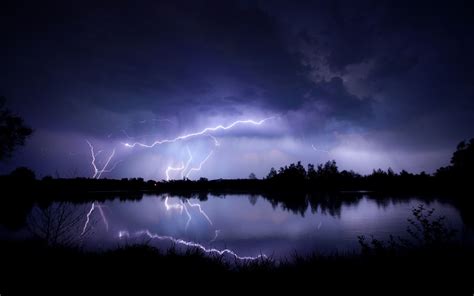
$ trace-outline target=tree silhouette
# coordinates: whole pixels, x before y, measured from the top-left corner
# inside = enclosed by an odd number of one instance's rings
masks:
[[[267,174],[267,179],[272,179],[276,177],[278,173],[277,172],[275,169],[275,168],[272,167],[268,175]]]
[[[36,178],[35,172],[26,167],[18,167],[10,173],[10,175],[13,179],[14,180],[20,180],[23,182],[30,181],[34,181]]]
[[[465,140],[458,144],[457,149],[453,154],[451,161],[452,166],[455,170],[465,174],[471,173],[474,169],[474,138],[467,142]]]
[[[83,230],[82,226],[86,215],[86,210],[79,210],[72,203],[64,202],[56,202],[45,207],[37,206],[34,207],[27,219],[27,225],[30,232],[37,238],[44,241],[50,246],[68,246],[70,247],[77,246],[84,237],[90,234],[90,230],[91,228]]]
[[[33,130],[24,124],[24,122],[22,118],[12,113],[5,105],[6,97],[0,97],[0,162],[11,157],[13,152],[16,147],[24,145],[26,138],[32,134]]]
[[[450,180],[451,182],[456,181],[462,181],[460,182],[469,181],[474,175],[474,138],[468,141],[464,141],[460,142],[457,146],[457,150],[453,154],[451,158],[450,165],[446,167],[442,167],[437,170],[435,175],[440,178]]]

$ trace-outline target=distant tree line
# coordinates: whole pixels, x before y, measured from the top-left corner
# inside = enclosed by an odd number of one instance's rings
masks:
[[[460,142],[451,158],[450,165],[440,168],[432,175],[422,172],[418,174],[413,174],[404,170],[397,174],[390,168],[386,171],[379,169],[368,175],[362,175],[350,170],[339,170],[335,159],[319,165],[308,164],[306,169],[301,162],[293,163],[278,169],[272,168],[265,178],[259,179],[252,172],[247,179],[227,180],[208,180],[202,177],[198,181],[182,180],[177,180],[157,182],[153,180],[146,181],[141,178],[114,180],[93,180],[85,178],[67,179],[54,179],[49,176],[38,182],[33,171],[25,167],[16,168],[9,176],[0,176],[0,184],[4,189],[25,190],[34,191],[38,189],[42,190],[71,191],[83,192],[107,190],[145,191],[181,191],[185,192],[191,190],[207,191],[211,190],[232,191],[269,191],[276,190],[299,191],[330,191],[353,190],[394,191],[411,191],[415,190],[428,191],[437,191],[441,189],[458,190],[465,190],[470,188],[469,184],[474,178],[474,139]],[[0,97],[0,162],[10,158],[15,148],[24,145],[26,139],[32,134],[33,130],[25,125],[22,118],[12,113],[6,106],[4,97]]]
[[[185,198],[197,198],[205,201],[210,193],[214,196],[224,196],[228,194],[248,194],[252,196],[261,196],[276,206],[280,205],[284,208],[303,215],[308,207],[325,209],[331,213],[336,214],[343,203],[352,203],[361,198],[361,192],[355,194],[353,191],[373,191],[372,197],[382,200],[396,196],[419,193],[423,196],[429,197],[431,193],[442,194],[459,208],[464,222],[473,225],[472,214],[474,202],[470,197],[472,186],[474,139],[459,144],[452,157],[450,165],[439,169],[433,174],[422,173],[414,174],[404,171],[397,173],[390,169],[386,171],[379,169],[368,175],[362,175],[352,171],[340,170],[334,160],[316,166],[309,164],[305,168],[300,161],[277,169],[272,168],[265,178],[259,180],[253,173],[246,179],[225,179],[209,180],[204,178],[194,181],[188,179],[164,181],[146,180],[141,178],[105,179],[77,178],[54,178],[47,176],[38,181],[33,171],[25,167],[16,168],[10,175],[0,176],[0,185],[3,190],[0,200],[0,224],[15,226],[21,225],[34,204],[38,203],[45,208],[53,202],[60,201],[78,203],[119,198],[129,200],[140,200],[145,193],[168,194]],[[342,194],[341,191],[352,191]]]
[[[402,184],[404,187],[417,188],[421,188],[427,186],[433,179],[433,177],[424,172],[417,174],[408,173],[404,170],[397,174],[390,168],[386,171],[380,169],[374,170],[370,175],[362,175],[351,170],[344,170],[340,171],[335,160],[331,160],[319,165],[308,164],[306,169],[300,161],[281,168],[277,171],[273,167],[265,178],[275,186],[282,187],[290,185],[293,186],[319,190],[392,190]]]
[[[24,167],[16,169],[8,176],[0,177],[0,182],[6,188],[10,187],[34,189],[52,191],[56,190],[68,192],[113,191],[142,191],[165,192],[178,192],[184,195],[194,191],[221,192],[259,193],[273,191],[305,192],[326,191],[349,191],[366,190],[382,192],[397,192],[401,191],[410,192],[440,192],[440,190],[459,191],[470,190],[470,183],[473,179],[474,165],[474,139],[460,143],[453,155],[449,166],[440,168],[433,174],[422,173],[415,174],[404,171],[397,173],[390,168],[386,171],[378,169],[367,175],[362,175],[353,171],[339,170],[336,161],[332,160],[318,165],[309,164],[305,167],[301,162],[293,163],[278,169],[272,168],[265,178],[259,180],[252,172],[247,179],[224,179],[210,180],[203,178],[193,181],[187,179],[166,181],[145,180],[141,178],[124,178],[120,180],[107,179],[95,180],[87,178],[63,179],[46,177],[39,181],[35,180],[35,176],[32,171]]]
[[[386,171],[378,169],[367,175],[362,175],[350,170],[351,171],[344,170],[340,171],[335,160],[327,161],[326,163],[317,165],[308,164],[306,168],[299,162],[282,167],[277,170],[272,167],[265,179],[272,183],[275,187],[285,187],[289,185],[299,188],[307,188],[321,190],[335,190],[339,189],[354,190],[361,190],[392,191],[409,189],[416,190],[438,190],[442,187],[452,190],[458,189],[465,190],[474,179],[474,137],[473,139],[459,143],[454,153],[448,166],[439,168],[433,175],[428,174],[424,172],[417,174],[410,173],[404,170],[397,174],[390,168]]]

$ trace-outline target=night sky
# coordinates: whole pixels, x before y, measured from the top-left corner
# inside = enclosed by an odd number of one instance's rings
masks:
[[[8,107],[23,118],[36,132],[0,170],[5,173],[18,166],[29,166],[41,177],[47,175],[70,177],[94,175],[88,141],[94,146],[98,164],[102,166],[115,148],[110,167],[115,169],[101,177],[142,177],[146,179],[164,179],[166,167],[186,165],[192,153],[189,167],[196,167],[206,159],[200,172],[194,172],[190,177],[226,178],[247,177],[251,171],[261,178],[270,170],[297,161],[319,163],[335,158],[340,169],[352,169],[361,173],[369,173],[375,168],[432,172],[447,163],[458,142],[473,137],[474,117],[474,12],[467,2],[408,1],[129,1],[3,1],[0,5],[0,95],[6,96]],[[226,126],[238,120],[260,120],[270,118],[260,125],[239,124],[230,129],[217,131],[149,148],[127,147],[125,143],[141,142],[147,144],[201,131],[207,127]]]

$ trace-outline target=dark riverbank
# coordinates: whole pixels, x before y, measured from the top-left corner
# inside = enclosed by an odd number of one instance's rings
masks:
[[[418,175],[410,174],[397,174],[391,175],[384,172],[365,176],[347,174],[343,172],[338,175],[320,180],[314,180],[305,178],[235,179],[223,179],[209,180],[204,178],[194,181],[188,179],[182,180],[160,181],[150,180],[146,181],[141,178],[120,179],[60,178],[46,177],[40,180],[10,175],[0,176],[0,184],[4,191],[32,193],[57,193],[80,194],[95,192],[138,192],[171,193],[182,195],[191,192],[253,193],[258,194],[269,192],[303,192],[307,193],[316,192],[365,191],[395,193],[426,193],[461,192],[472,191],[468,179],[453,180],[425,174]]]
[[[123,179],[94,179],[86,178],[56,179],[48,177],[40,180],[8,175],[0,177],[0,186],[5,194],[5,199],[20,198],[24,200],[41,201],[53,201],[67,198],[68,201],[77,202],[100,199],[109,196],[117,197],[123,195],[139,198],[145,193],[165,194],[194,197],[204,196],[208,194],[216,195],[235,194],[256,194],[277,196],[294,195],[316,195],[346,192],[369,192],[378,196],[391,195],[417,194],[424,195],[450,195],[454,199],[459,199],[473,192],[468,180],[453,181],[428,175],[411,175],[407,176],[399,175],[385,175],[377,179],[372,175],[362,177],[344,179],[343,177],[318,182],[305,179],[298,180],[286,179],[279,180],[271,179],[225,179],[209,180],[202,178],[196,181],[188,180],[157,181],[151,180],[145,181],[141,178]]]
[[[6,295],[15,294],[32,287],[37,291],[43,291],[53,293],[67,293],[68,289],[75,287],[80,290],[95,287],[114,289],[147,289],[182,282],[185,290],[192,289],[191,284],[198,284],[200,289],[214,289],[224,282],[242,285],[252,284],[270,290],[283,288],[297,290],[316,289],[337,292],[393,293],[420,292],[424,294],[445,291],[449,291],[450,295],[471,295],[473,291],[471,268],[474,262],[474,255],[472,250],[455,245],[438,249],[420,249],[394,253],[388,252],[373,252],[360,255],[352,254],[335,254],[331,256],[318,256],[296,257],[278,264],[271,259],[242,262],[226,262],[222,257],[208,256],[197,250],[180,253],[173,250],[162,251],[146,245],[132,245],[114,250],[101,252],[86,252],[79,249],[58,247],[52,248],[36,241],[0,242],[0,259],[3,271],[1,290]]]
[[[186,180],[160,181],[137,179],[95,179],[83,178],[65,179],[48,177],[38,180],[26,173],[0,176],[0,187],[4,193],[0,201],[0,223],[18,228],[35,203],[45,207],[54,202],[61,201],[75,203],[82,203],[115,199],[140,200],[147,194],[159,194],[189,198],[196,198],[202,201],[207,200],[209,195],[220,197],[235,194],[261,195],[273,204],[281,206],[296,213],[303,213],[307,207],[315,208],[320,207],[336,212],[343,205],[358,201],[365,194],[382,204],[392,200],[402,200],[414,195],[428,201],[436,199],[452,204],[459,210],[465,224],[474,226],[474,200],[472,196],[472,188],[467,180],[460,178],[454,183],[451,178],[427,175],[377,173],[367,176],[359,176],[345,177],[344,171],[330,178],[325,178],[324,182],[318,179],[287,177],[283,178],[214,180],[201,179],[196,181]]]
[[[35,173],[26,167],[17,168],[8,175],[0,176],[0,188],[4,194],[0,202],[10,208],[27,208],[36,203],[46,205],[54,201],[65,201],[78,203],[116,198],[139,199],[146,193],[175,195],[184,198],[197,198],[205,200],[209,194],[220,196],[228,194],[250,194],[261,195],[276,203],[281,202],[288,208],[297,210],[312,200],[323,200],[338,203],[341,198],[334,198],[335,193],[348,192],[371,192],[372,196],[381,199],[387,197],[419,194],[428,198],[441,197],[456,205],[465,215],[466,219],[473,220],[465,213],[472,213],[474,205],[472,181],[474,177],[474,139],[468,142],[461,142],[454,153],[449,166],[439,168],[434,174],[420,173],[416,174],[403,171],[396,173],[390,168],[386,171],[379,169],[367,175],[362,175],[353,171],[339,170],[334,160],[318,165],[308,164],[306,168],[299,162],[276,169],[272,168],[265,178],[257,179],[253,173],[246,179],[225,179],[209,180],[203,177],[195,181],[187,179],[166,181],[146,180],[139,178],[106,179],[82,178],[54,178],[47,176],[40,180],[36,179]],[[345,193],[344,199],[349,200],[355,197]]]
[[[142,290],[169,288],[196,292],[196,288],[206,291],[219,288],[223,283],[228,287],[254,285],[267,292],[284,288],[292,292],[313,290],[342,293],[387,294],[393,293],[404,294],[408,292],[424,294],[447,293],[451,295],[471,295],[473,291],[471,266],[474,262],[473,246],[456,236],[438,215],[430,216],[431,209],[413,208],[413,220],[417,224],[408,223],[414,233],[409,232],[400,239],[396,237],[392,240],[385,237],[371,237],[369,231],[366,237],[359,237],[360,250],[346,253],[316,253],[299,256],[295,254],[282,259],[270,257],[253,260],[240,260],[229,255],[221,256],[214,253],[208,254],[197,248],[183,248],[176,243],[169,249],[157,248],[151,240],[144,239],[141,244],[124,239],[113,248],[90,250],[82,246],[82,223],[79,223],[79,232],[71,231],[75,243],[64,245],[62,240],[49,239],[31,240],[0,240],[0,259],[3,271],[0,286],[2,293],[15,294],[24,294],[24,290],[34,287],[35,291],[51,294],[67,294],[71,288],[77,291],[100,288],[110,290],[133,289],[135,293]],[[380,203],[397,201],[383,197]],[[328,201],[334,201],[337,197],[328,197]],[[56,214],[62,214],[61,209],[57,208]],[[75,215],[67,217],[75,221]],[[345,204],[352,201],[340,201]]]

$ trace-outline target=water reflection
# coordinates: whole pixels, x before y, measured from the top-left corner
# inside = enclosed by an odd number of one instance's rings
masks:
[[[91,212],[86,236],[81,237],[81,226],[77,234],[85,248],[98,249],[105,249],[132,243],[148,243],[164,248],[172,246],[184,249],[188,245],[218,250],[230,250],[239,256],[255,256],[266,254],[277,258],[290,256],[296,252],[300,255],[315,251],[325,253],[358,251],[357,235],[373,235],[381,239],[387,238],[389,234],[403,235],[412,209],[420,204],[436,209],[436,213],[447,217],[447,226],[458,229],[464,229],[458,210],[453,206],[438,200],[415,197],[381,197],[360,193],[348,193],[335,195],[224,195],[201,194],[176,197],[151,195],[146,195],[140,200],[127,200],[122,198],[110,199],[96,202],[96,207],[102,209]],[[68,204],[82,214],[80,222],[82,227],[90,210],[90,204]],[[5,227],[0,227],[0,234],[3,238],[14,237],[18,232],[25,231],[25,227],[15,230],[10,230]],[[37,215],[39,207],[30,213],[30,217]]]

